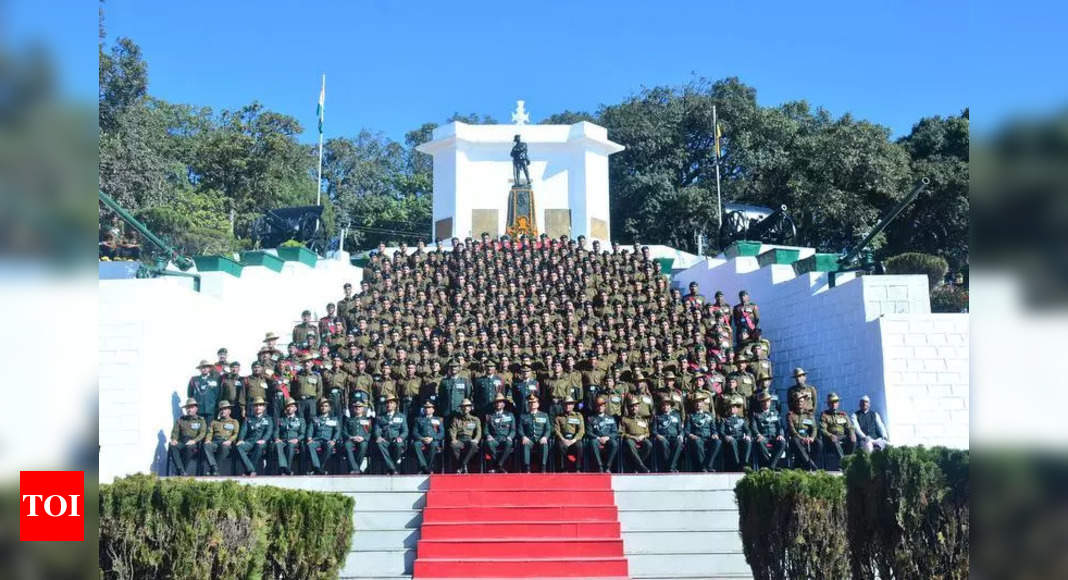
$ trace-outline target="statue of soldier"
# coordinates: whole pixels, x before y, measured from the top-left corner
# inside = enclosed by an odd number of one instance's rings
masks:
[[[520,135],[514,135],[514,145],[511,151],[511,155],[513,163],[514,184],[518,186],[524,184],[519,179],[521,170],[525,178],[525,184],[529,186],[531,182],[528,169],[530,162],[528,155],[527,145],[520,140]]]

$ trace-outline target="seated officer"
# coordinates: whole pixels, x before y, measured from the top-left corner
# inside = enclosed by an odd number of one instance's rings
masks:
[[[522,415],[520,426],[521,443],[523,454],[523,471],[527,473],[531,472],[531,450],[537,450],[540,459],[541,473],[546,472],[549,453],[549,436],[551,431],[549,417],[546,413],[539,410],[540,402],[538,396],[532,393],[527,396],[526,400],[528,412]]]
[[[183,406],[184,414],[176,420],[171,433],[168,451],[169,460],[179,476],[196,475],[196,464],[197,450],[207,435],[208,429],[207,422],[197,414],[198,408],[197,400],[189,397]]]
[[[266,402],[261,396],[252,400],[251,411],[241,427],[237,445],[238,454],[248,476],[254,476],[263,471],[263,464],[267,443],[273,437],[274,429],[274,421],[266,413]]]
[[[677,464],[682,451],[684,424],[679,413],[674,406],[671,399],[664,397],[661,401],[661,413],[654,418],[654,445],[658,452],[660,461],[660,471],[678,473]]]
[[[839,409],[839,396],[833,392],[828,395],[827,402],[828,408],[822,412],[820,419],[820,432],[825,444],[830,446],[835,453],[840,463],[844,455],[852,454],[856,447],[856,435],[851,422],[847,414]]]
[[[232,406],[227,400],[221,400],[218,405],[219,418],[210,425],[207,441],[204,445],[205,457],[208,464],[209,475],[220,474],[219,463],[223,464],[221,475],[230,475],[232,463],[231,454],[241,426],[238,421],[230,417]],[[220,454],[217,462],[216,450]]]
[[[373,435],[373,420],[367,416],[367,404],[361,400],[354,400],[351,404],[351,416],[344,418],[343,423],[343,443],[350,474],[360,474],[364,472],[362,467],[367,454],[369,443]]]
[[[507,462],[512,453],[517,429],[514,415],[505,410],[508,401],[503,393],[498,392],[493,402],[495,410],[485,418],[485,432],[484,451],[487,455],[491,463],[489,469],[491,473],[497,470],[503,473],[507,472]]]
[[[790,397],[791,409],[787,416],[787,431],[789,439],[789,445],[801,467],[811,470],[819,469],[812,458],[822,456],[822,444],[818,437],[818,428],[814,417],[810,412],[803,410],[804,400],[808,397]]]
[[[749,462],[752,442],[747,421],[742,415],[742,403],[736,400],[731,403],[731,414],[720,422],[720,435],[736,470],[742,471]]]
[[[576,400],[568,395],[563,401],[563,411],[554,420],[554,434],[556,441],[558,453],[561,464],[564,469],[568,467],[569,459],[573,457],[575,471],[582,471],[583,438],[585,434],[584,420],[581,414],[575,411]]]
[[[700,397],[696,401],[696,411],[687,417],[686,432],[689,443],[690,454],[694,467],[702,472],[713,472],[716,459],[720,451],[722,443],[718,433],[717,419],[708,409],[709,405],[708,398]]]
[[[305,447],[314,472],[321,475],[327,473],[328,463],[335,451],[336,444],[340,437],[340,426],[336,416],[330,413],[330,404],[328,399],[321,398],[318,405],[319,413],[308,425],[307,430]]]
[[[594,401],[594,413],[587,418],[586,434],[589,439],[587,443],[597,464],[598,472],[610,473],[618,451],[618,444],[619,431],[615,419],[606,412],[607,406],[605,397],[599,395]]]
[[[291,398],[285,398],[283,416],[278,421],[275,436],[275,446],[280,474],[291,475],[293,472],[293,463],[294,455],[300,451],[300,441],[305,437],[307,430],[307,423],[297,413],[297,402]]]
[[[757,394],[757,408],[751,419],[751,429],[756,441],[757,456],[760,466],[776,469],[779,461],[786,446],[786,441],[778,410],[772,406],[773,398],[770,393],[765,390]]]
[[[649,439],[650,435],[649,422],[646,418],[640,415],[639,407],[643,403],[638,397],[632,397],[628,402],[629,414],[622,419],[621,432],[622,439],[636,470],[641,473],[649,473],[648,463],[652,450],[652,445]]]
[[[453,415],[450,424],[449,431],[450,445],[456,466],[456,473],[467,473],[469,463],[478,451],[482,435],[481,423],[477,417],[472,415],[473,403],[465,397],[460,403],[459,408],[460,412]]]
[[[398,398],[393,394],[387,396],[385,403],[385,412],[377,417],[375,421],[375,436],[376,444],[384,462],[387,474],[392,475],[396,474],[402,462],[405,445],[409,434],[407,418],[398,411]]]
[[[419,464],[420,473],[428,474],[432,471],[436,457],[441,452],[445,429],[442,419],[434,414],[436,409],[433,401],[427,400],[422,404],[423,414],[415,419],[412,436],[411,449]]]

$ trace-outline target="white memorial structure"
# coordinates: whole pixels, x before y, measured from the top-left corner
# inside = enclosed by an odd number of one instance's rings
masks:
[[[433,221],[431,234],[434,240],[474,237],[487,233],[495,237],[506,233],[510,188],[513,184],[513,166],[510,153],[516,134],[528,145],[536,230],[554,237],[565,235],[574,238],[583,235],[592,240],[609,241],[611,236],[609,206],[608,156],[625,148],[609,139],[605,128],[586,121],[569,125],[530,125],[523,101],[518,101],[512,124],[480,125],[453,122],[434,129],[432,140],[416,149],[433,156]]]

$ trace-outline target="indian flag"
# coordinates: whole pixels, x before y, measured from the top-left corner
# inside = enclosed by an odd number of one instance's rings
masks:
[[[325,73],[322,77],[322,86],[318,101],[316,114],[318,119],[318,130],[321,135],[323,132],[324,111],[325,99]]]

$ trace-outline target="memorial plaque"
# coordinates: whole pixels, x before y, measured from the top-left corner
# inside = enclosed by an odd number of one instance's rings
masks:
[[[552,238],[557,238],[562,235],[571,236],[571,214],[570,209],[547,209],[545,212],[546,225],[545,232]]]
[[[499,236],[499,220],[498,222],[499,213],[497,209],[472,209],[472,236],[479,236],[483,233],[488,233],[491,237],[495,238]]]

